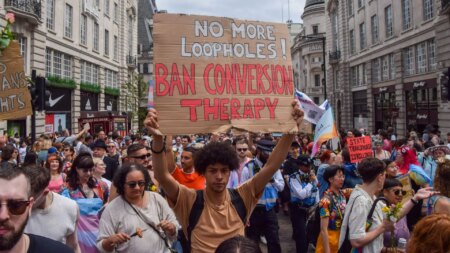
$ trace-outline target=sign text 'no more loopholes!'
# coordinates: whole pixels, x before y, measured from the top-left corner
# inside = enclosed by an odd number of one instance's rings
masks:
[[[156,14],[154,21],[154,53],[154,81],[155,107],[159,112],[160,126],[164,134],[199,133],[207,133],[227,130],[231,127],[251,131],[274,132],[288,132],[295,129],[295,123],[291,116],[291,103],[294,97],[292,68],[288,40],[287,26],[283,24],[243,21],[226,18],[172,14]]]

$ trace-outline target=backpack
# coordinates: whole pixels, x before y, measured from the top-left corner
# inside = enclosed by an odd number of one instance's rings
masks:
[[[204,208],[204,201],[203,190],[196,190],[196,198],[190,212],[189,219],[189,223],[187,229],[187,234],[188,232],[187,238],[189,246],[190,251],[191,239],[191,235],[193,230],[197,224]],[[245,205],[242,198],[239,194],[236,189],[227,189],[230,195],[232,205],[233,205],[237,212],[243,224],[246,224],[246,220],[247,212]]]
[[[311,226],[308,227],[308,238],[310,242],[316,243],[321,230],[320,225],[321,221],[320,212],[320,200],[319,203],[316,207],[314,211],[314,215],[313,215],[308,223],[311,222]],[[334,206],[335,204],[333,197],[329,198],[325,196],[323,196],[330,200],[331,204],[331,206]]]

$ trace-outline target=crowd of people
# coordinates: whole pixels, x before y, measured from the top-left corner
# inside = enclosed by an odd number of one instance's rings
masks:
[[[60,135],[42,135],[34,144],[27,139],[0,137],[1,162],[0,179],[0,251],[23,252],[261,252],[260,243],[266,243],[268,253],[282,252],[279,233],[278,212],[290,217],[296,252],[388,252],[450,252],[450,159],[450,144],[445,145],[438,131],[430,126],[420,135],[412,131],[404,138],[395,135],[392,128],[370,135],[360,130],[342,131],[338,148],[324,143],[315,157],[311,157],[313,144],[308,134],[246,134],[234,135],[230,132],[217,134],[170,136],[159,136],[158,113],[152,108],[145,119],[146,134],[124,136],[99,130],[91,137],[86,129],[72,135],[66,130]],[[347,144],[347,139],[364,135],[371,136],[374,156],[352,164]],[[303,112],[294,105],[293,116],[301,124]],[[445,141],[450,143],[450,133]]]

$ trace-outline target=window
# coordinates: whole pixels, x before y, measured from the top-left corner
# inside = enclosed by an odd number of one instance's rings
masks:
[[[317,25],[313,25],[312,28],[313,34],[318,34],[318,26]]]
[[[95,4],[98,10],[100,10],[100,0],[95,0]]]
[[[117,3],[114,3],[114,20],[115,22],[119,22],[119,8]]]
[[[356,74],[357,73],[356,71],[356,67],[351,67],[350,70],[350,80],[351,84],[353,87],[357,87],[358,86]]]
[[[358,8],[362,8],[364,5],[364,0],[358,0]]]
[[[410,0],[402,0],[402,14],[403,26],[403,30],[406,30],[410,28],[411,26],[411,4]]]
[[[47,9],[46,24],[47,28],[51,30],[54,30],[54,16],[55,4],[55,0],[47,0]]]
[[[95,51],[99,51],[99,25],[98,23],[94,23],[94,27],[93,44],[94,44],[93,47]]]
[[[348,8],[348,15],[351,16],[354,14],[354,5],[353,1],[355,0],[347,0]]]
[[[390,75],[390,79],[395,79],[396,75],[395,66],[395,61],[394,54],[390,54],[389,57],[389,61]]]
[[[390,5],[385,8],[385,25],[386,37],[388,38],[393,36],[393,24],[392,9],[391,5]]]
[[[72,71],[73,67],[72,60],[73,60],[72,56],[56,51],[47,48],[46,51],[46,76],[55,76],[61,78],[67,79],[71,79],[72,77]]]
[[[47,77],[52,75],[52,51],[47,48],[46,51],[46,75]]]
[[[70,38],[72,38],[72,22],[73,16],[72,18],[73,11],[73,7],[67,4],[66,5],[65,13],[64,26],[64,36]]]
[[[148,65],[149,64],[145,63],[143,65],[143,73],[146,74],[148,73]]]
[[[63,68],[64,66],[63,73],[63,78],[66,79],[71,79],[72,77],[72,57],[68,57],[67,55],[64,55],[64,61]]]
[[[23,64],[24,62],[23,68],[24,66],[24,71],[26,74],[27,70],[27,39],[26,37],[22,37],[19,39],[20,49],[20,54],[23,58]]]
[[[416,57],[417,73],[425,73],[427,70],[426,51],[426,43],[425,42],[418,44],[416,47]]]
[[[389,55],[386,55],[381,58],[382,59],[381,63],[382,65],[381,70],[382,68],[382,80],[385,81],[386,81],[390,79],[389,68]]]
[[[83,45],[87,45],[87,16],[83,15],[81,15],[80,28],[80,43]]]
[[[427,20],[428,20],[432,19],[434,15],[433,8],[433,0],[423,0],[423,9],[424,13],[423,14],[425,22]]]
[[[95,65],[93,65],[92,72],[92,83],[99,84],[99,78],[98,80],[99,74],[99,66]]]
[[[356,50],[355,49],[355,39],[354,30],[350,30],[350,34],[349,32],[350,38],[350,53],[353,54],[354,54]]]
[[[381,81],[380,76],[380,60],[381,59],[377,58],[373,60],[372,61],[372,82],[374,83],[379,82]]]
[[[105,69],[105,75],[106,87],[119,88],[117,82],[117,73],[111,70],[107,69]]]
[[[376,44],[379,40],[379,34],[378,23],[378,19],[377,15],[375,15],[371,17],[371,24],[372,40],[372,44]]]
[[[133,55],[133,49],[132,51],[133,45],[133,20],[132,16],[129,16],[128,19],[128,55]]]
[[[53,58],[53,75],[60,77],[61,77],[61,75],[62,55],[60,52],[56,52],[55,50]]]
[[[99,66],[85,61],[81,61],[81,82],[93,84],[97,84],[98,86],[98,74]]]
[[[314,83],[316,87],[320,87],[320,75],[319,74],[315,74],[314,77]]]
[[[333,44],[333,51],[337,51],[339,50],[339,46],[338,29],[338,16],[336,12],[335,12],[331,14],[332,36]]]
[[[361,50],[365,48],[366,48],[367,44],[366,41],[366,37],[365,24],[364,22],[359,25],[360,37],[360,48]]]
[[[105,29],[104,47],[104,53],[105,55],[109,55],[109,31]]]
[[[118,60],[118,37],[116,36],[114,36],[113,46],[114,48],[114,53],[113,58],[114,60]]]
[[[414,47],[412,46],[413,47],[409,47],[403,50],[403,55],[404,69],[405,75],[412,75],[415,73],[414,68],[414,54]]]
[[[428,58],[429,70],[436,70],[436,58],[435,49],[436,51],[435,43],[434,39],[432,39],[428,41]]]
[[[110,0],[104,0],[104,9],[105,15],[108,15],[109,17],[110,13]]]

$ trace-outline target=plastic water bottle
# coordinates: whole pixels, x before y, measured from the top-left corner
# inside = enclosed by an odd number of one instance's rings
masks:
[[[406,247],[407,241],[405,238],[399,238],[397,248],[398,250],[402,250],[404,252],[406,251]]]

